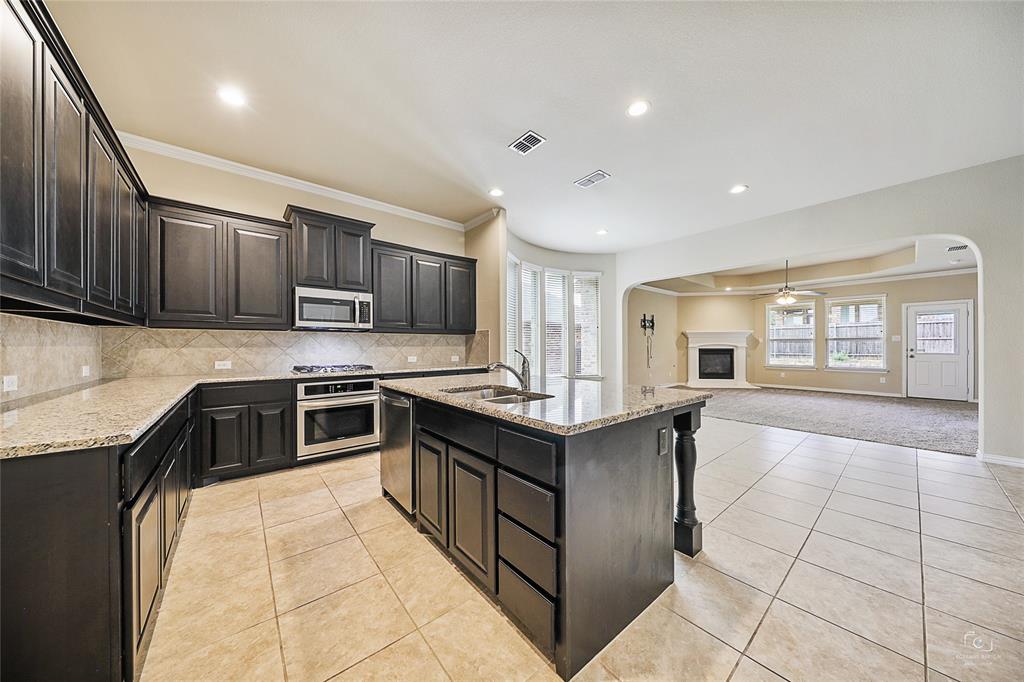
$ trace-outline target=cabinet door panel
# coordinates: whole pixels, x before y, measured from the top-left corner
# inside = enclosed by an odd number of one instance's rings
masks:
[[[288,273],[288,242],[290,230],[229,222],[227,226],[228,280],[227,323],[285,328],[290,327],[291,321]]]
[[[165,565],[170,556],[170,550],[176,535],[178,515],[178,503],[180,479],[178,456],[181,435],[169,449],[159,470],[159,484],[161,501],[162,539],[162,564]]]
[[[115,244],[116,225],[115,212],[116,177],[116,163],[112,152],[101,131],[90,121],[88,138],[87,205],[89,254],[88,261],[88,301],[112,309],[114,304]]]
[[[415,254],[412,256],[413,278],[413,327],[419,329],[444,330],[444,277],[445,261],[437,258]]]
[[[250,467],[283,464],[289,460],[291,449],[294,443],[292,423],[291,402],[274,403],[253,405],[250,408]]]
[[[201,409],[202,428],[202,461],[201,474],[207,476],[242,470],[247,468],[249,460],[249,405],[212,408]]]
[[[336,279],[335,254],[335,231],[332,223],[309,220],[300,220],[296,234],[295,257],[296,269],[295,276],[297,285],[334,288]]]
[[[373,251],[374,326],[378,328],[407,329],[412,327],[412,314],[411,257],[408,253],[390,249],[378,248]]]
[[[493,592],[496,588],[496,543],[495,466],[454,446],[448,446],[448,518],[449,550],[454,558]]]
[[[157,594],[160,588],[163,563],[162,527],[160,486],[157,478],[153,478],[130,510],[130,544],[127,566],[130,572],[127,578],[131,595],[131,625],[133,655],[151,624]]]
[[[37,284],[43,284],[43,233],[39,208],[41,167],[41,89],[40,85],[42,44],[39,34],[19,8],[0,1],[0,135],[0,272]]]
[[[341,289],[360,291],[369,291],[371,287],[371,279],[370,234],[368,229],[348,226],[343,224],[337,224],[335,230],[337,274],[336,281],[337,287]]]
[[[446,327],[450,331],[474,332],[476,328],[475,264],[458,261],[447,261],[445,277]]]
[[[193,434],[195,430],[195,420],[186,424],[183,430],[177,454],[178,460],[178,500],[177,515],[180,519],[186,505],[191,489],[190,472]]]
[[[444,443],[419,431],[416,438],[416,475],[417,497],[417,518],[419,527],[434,536],[442,546],[447,546],[447,482],[446,447]]]
[[[135,245],[134,224],[135,195],[131,183],[119,167],[116,176],[115,213],[116,232],[114,261],[115,285],[115,308],[128,314],[133,314],[133,292],[135,283],[133,270]]]
[[[144,319],[146,316],[147,308],[148,256],[148,228],[146,204],[140,200],[136,200],[134,219],[135,223],[135,252],[134,271],[135,279],[133,297],[133,312],[136,317]]]
[[[149,238],[150,296],[149,315],[152,320],[195,321],[223,321],[226,315],[224,289],[224,223],[221,219],[196,212],[151,207]]]
[[[46,287],[81,298],[86,296],[86,218],[85,207],[86,185],[85,179],[87,118],[82,99],[47,51],[44,62],[44,131],[43,135],[44,175],[44,225],[46,245]]]

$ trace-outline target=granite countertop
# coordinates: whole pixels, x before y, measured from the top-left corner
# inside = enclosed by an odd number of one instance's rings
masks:
[[[379,384],[383,388],[449,405],[491,417],[561,435],[570,435],[633,419],[706,401],[712,397],[711,393],[692,390],[619,384],[615,382],[577,379],[534,377],[531,381],[531,392],[551,394],[552,398],[517,404],[493,404],[444,391],[456,387],[518,386],[518,382],[504,371],[499,370],[488,374],[385,380]]]
[[[211,375],[129,378],[106,381],[55,397],[46,398],[0,413],[0,459],[127,444],[137,440],[183,397],[200,384],[253,381],[305,379],[314,380],[321,378],[479,369],[484,366],[458,366],[401,370],[365,370],[335,373],[299,374],[291,372],[256,376]]]

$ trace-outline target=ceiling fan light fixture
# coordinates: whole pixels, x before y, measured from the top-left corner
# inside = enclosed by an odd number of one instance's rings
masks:
[[[788,292],[783,292],[776,298],[776,302],[781,305],[790,305],[796,302],[796,298],[792,294]]]

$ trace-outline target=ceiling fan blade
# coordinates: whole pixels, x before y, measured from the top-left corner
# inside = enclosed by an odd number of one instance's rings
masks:
[[[751,300],[756,300],[761,298],[772,297],[776,297],[780,295],[779,292],[771,292],[773,293],[768,293],[756,295],[751,298]]]
[[[814,290],[796,290],[792,292],[794,295],[815,296],[826,296],[827,292],[818,291]]]

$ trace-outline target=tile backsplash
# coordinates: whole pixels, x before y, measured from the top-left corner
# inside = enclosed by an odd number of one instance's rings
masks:
[[[0,313],[0,375],[17,377],[17,389],[0,392],[0,403],[6,403],[57,390],[95,382],[101,378],[101,328]],[[83,376],[83,366],[89,366],[89,376]]]
[[[383,370],[407,369],[487,363],[488,333],[483,331],[473,335],[393,334],[329,332],[208,330],[194,329],[117,328],[105,327],[102,331],[102,378],[196,374],[251,375],[288,372],[296,364],[333,364],[366,363]]]

